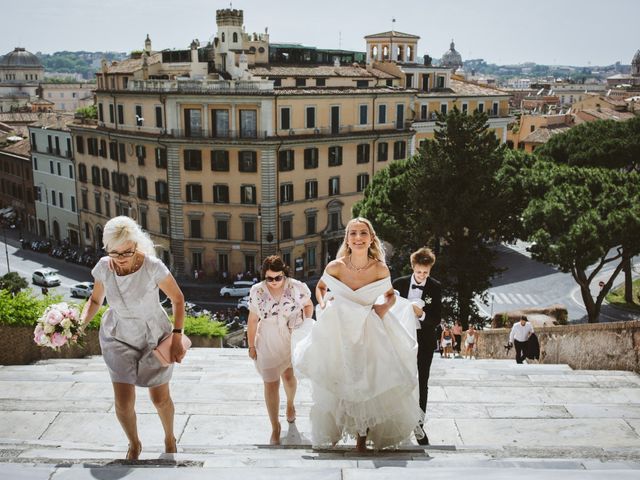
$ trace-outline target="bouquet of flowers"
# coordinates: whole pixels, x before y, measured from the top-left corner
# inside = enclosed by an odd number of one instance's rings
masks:
[[[83,334],[79,311],[75,307],[64,302],[56,304],[53,304],[47,307],[43,314],[38,320],[34,333],[34,340],[37,345],[57,349],[68,344],[72,345],[78,343],[79,337]]]

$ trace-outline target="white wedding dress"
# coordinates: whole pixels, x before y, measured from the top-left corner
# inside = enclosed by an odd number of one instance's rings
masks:
[[[390,278],[384,278],[354,290],[335,278],[325,273],[322,278],[329,290],[326,308],[317,310],[317,319],[307,335],[295,344],[293,358],[293,365],[297,375],[311,379],[313,404],[310,415],[312,426],[312,440],[314,446],[329,445],[347,437],[366,435],[376,449],[394,446],[407,439],[423,415],[419,407],[417,395],[417,363],[416,322],[411,305],[406,299],[396,296],[396,305],[381,319],[371,307],[391,286]]]

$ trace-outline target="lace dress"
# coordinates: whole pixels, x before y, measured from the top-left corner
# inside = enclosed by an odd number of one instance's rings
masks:
[[[257,358],[255,362],[255,366],[265,382],[277,381],[285,370],[291,367],[291,331],[301,325],[303,321],[303,307],[310,299],[310,291],[306,284],[295,279],[287,277],[280,300],[275,299],[269,291],[265,281],[260,282],[252,287],[250,293],[249,310],[258,316],[258,322],[255,343]]]
[[[417,344],[415,336],[415,317],[410,302],[397,296],[395,306],[381,319],[372,308],[377,299],[391,288],[390,278],[385,278],[353,290],[337,279],[325,273],[322,278],[330,291],[327,295],[328,301],[324,310],[318,309],[316,321],[308,335],[296,347],[293,360],[296,374],[311,379],[313,404],[310,414],[313,444],[317,446],[332,444],[344,438],[365,434],[376,449],[394,446],[407,439],[423,417],[417,398]]]

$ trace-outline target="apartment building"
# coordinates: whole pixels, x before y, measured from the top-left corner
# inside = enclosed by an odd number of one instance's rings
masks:
[[[508,96],[502,92],[453,79],[448,69],[417,63],[417,36],[388,32],[367,37],[367,53],[321,49],[294,44],[270,44],[268,34],[245,33],[243,11],[227,9],[216,11],[218,30],[212,43],[202,48],[195,40],[188,49],[155,52],[147,36],[143,53],[118,63],[104,64],[97,76],[98,123],[76,123],[71,126],[76,152],[83,242],[99,246],[105,221],[113,215],[126,214],[137,220],[152,236],[161,258],[180,276],[199,270],[208,276],[257,270],[264,256],[279,252],[299,278],[321,273],[328,260],[335,257],[354,203],[362,198],[364,190],[375,173],[393,161],[403,159],[415,152],[416,142],[432,136],[436,119],[429,114],[465,104],[467,109],[484,108],[491,112],[496,132],[502,139],[506,133]]]

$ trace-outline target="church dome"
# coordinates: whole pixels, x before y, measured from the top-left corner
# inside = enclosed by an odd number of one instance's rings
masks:
[[[0,61],[0,68],[44,68],[37,56],[20,47],[16,47],[13,51],[5,55]]]
[[[446,67],[450,67],[454,70],[462,66],[462,59],[460,53],[455,50],[455,44],[452,39],[451,45],[450,43],[450,48],[447,52],[443,54],[441,61],[441,65]]]

